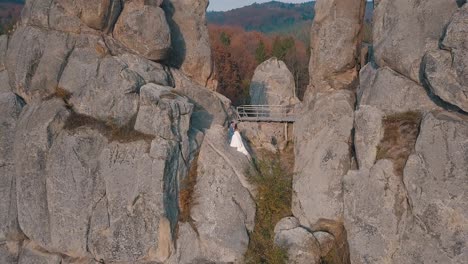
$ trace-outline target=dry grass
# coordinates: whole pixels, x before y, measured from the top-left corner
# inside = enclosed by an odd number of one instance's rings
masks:
[[[126,126],[118,126],[110,121],[106,122],[84,115],[79,114],[73,111],[71,115],[68,119],[65,124],[64,129],[71,130],[75,130],[82,127],[88,127],[97,130],[111,142],[116,141],[122,143],[126,143],[138,141],[142,140],[150,143],[155,137],[151,135],[144,134],[133,129],[135,120],[130,121]]]
[[[257,186],[258,194],[256,202],[257,207],[256,220],[254,231],[250,235],[250,241],[248,250],[246,254],[246,263],[259,264],[259,263],[278,264],[287,263],[287,253],[282,249],[278,247],[274,244],[274,226],[283,218],[292,215],[291,209],[292,189],[292,174],[288,168],[292,168],[293,164],[289,163],[293,154],[293,148],[289,147],[283,155],[277,155],[265,152],[262,160],[256,160],[257,171],[251,171],[249,174],[251,182]]]
[[[409,156],[413,152],[419,131],[421,120],[421,114],[416,112],[405,112],[407,113],[398,114],[386,117],[383,122],[384,132],[384,136],[377,149],[377,160],[385,159],[389,159],[393,161],[396,174],[402,176],[404,167]]]
[[[194,205],[194,201],[193,196],[195,185],[197,181],[198,159],[197,155],[192,162],[192,165],[189,170],[187,178],[183,180],[181,188],[179,195],[179,209],[180,207],[179,220],[182,222],[190,222],[191,218],[190,214],[192,206]]]

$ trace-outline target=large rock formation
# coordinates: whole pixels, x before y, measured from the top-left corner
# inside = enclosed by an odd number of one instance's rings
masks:
[[[296,96],[296,87],[294,77],[287,67],[285,63],[275,58],[271,58],[259,65],[256,69],[250,87],[250,104],[255,105],[293,105],[299,101]]]
[[[353,165],[351,151],[352,135],[354,116],[355,96],[353,91],[357,87],[359,48],[361,41],[361,31],[366,1],[357,0],[337,1],[322,0],[316,3],[316,14],[312,28],[311,56],[310,67],[310,83],[306,94],[303,110],[295,124],[294,134],[295,140],[295,173],[293,181],[293,195],[292,210],[295,217],[299,219],[301,225],[312,231],[324,231],[318,236],[322,238],[320,257],[326,257],[329,252],[334,252],[337,263],[348,263],[348,257],[345,232],[343,228],[343,177]],[[327,228],[322,228],[321,224],[325,218]],[[296,248],[306,241],[296,241]],[[333,230],[342,230],[337,233]]]
[[[170,48],[180,49],[172,44],[170,35],[180,21],[165,21],[171,15],[160,7],[163,1],[85,1],[31,0],[26,3],[22,18],[13,36],[0,36],[0,212],[0,262],[9,264],[26,263],[167,263],[181,256],[189,259],[241,261],[248,244],[248,231],[253,229],[255,206],[251,197],[256,192],[242,174],[250,162],[241,154],[227,147],[222,130],[230,109],[229,100],[207,89],[177,70],[156,62],[164,59]],[[200,171],[194,194],[197,200],[192,212],[196,230],[179,221],[180,199],[189,171],[198,164]],[[185,249],[193,243],[190,232],[195,232],[201,248],[199,253]],[[209,56],[198,57],[199,64],[212,65]],[[205,18],[197,11],[193,16],[201,21]],[[215,175],[219,180],[218,185],[211,185]],[[219,224],[215,231],[210,230],[214,222]],[[207,130],[209,140],[202,141]],[[202,22],[199,30],[207,30]],[[232,162],[229,167],[223,166],[227,161]],[[187,263],[179,259],[174,263]]]
[[[361,37],[362,23],[365,9],[366,1],[358,0],[332,0],[322,1],[318,0],[315,6],[315,16],[311,34],[311,57],[309,66],[310,80],[308,94],[323,91],[345,89],[353,89],[356,85],[358,67],[357,63],[359,56],[359,48],[361,44]]]
[[[358,78],[356,70],[360,24],[354,15],[359,13],[357,4],[351,9],[350,1],[318,1],[316,8],[317,13],[312,32],[311,81],[303,114],[295,124],[296,174],[294,178],[293,213],[301,223],[286,225],[287,218],[278,224],[277,243],[281,245],[288,241],[289,256],[295,258],[294,249],[298,249],[313,235],[320,243],[317,226],[326,219],[328,224],[337,227],[345,225],[349,247],[349,256],[343,251],[342,259],[355,263],[466,263],[468,259],[465,243],[467,237],[466,192],[463,188],[468,178],[466,163],[468,155],[466,101],[466,18],[467,10],[466,1],[399,1],[381,0],[376,3],[373,50],[376,60],[363,67]],[[310,231],[299,240],[286,239],[288,233],[302,226]],[[353,100],[353,91],[339,91],[344,88],[354,89],[359,82],[359,87],[356,91],[357,105]],[[336,235],[331,241],[338,242]]]
[[[437,48],[440,39],[451,17],[457,10],[457,0],[430,0],[426,1],[412,0],[397,0],[391,1],[385,0],[381,0],[375,10],[374,19],[373,38],[376,61],[379,66],[387,66],[415,81],[420,83],[420,67],[422,58],[426,51]]]
[[[465,1],[395,1],[381,0],[375,12],[374,38],[376,62],[368,64],[361,70],[360,79],[361,86],[358,92],[358,109],[355,122],[355,146],[359,167],[359,171],[350,171],[344,178],[344,218],[348,236],[352,263],[465,263],[468,259],[465,242],[468,235],[466,193],[460,186],[466,185],[467,177],[466,158],[468,157],[467,138],[468,119],[464,110],[466,98],[463,92],[466,86],[464,65],[466,60],[466,7]],[[423,116],[421,125],[414,116]],[[396,144],[389,148],[389,142]],[[417,138],[416,144],[411,138]]]
[[[168,60],[170,65],[179,68],[189,77],[202,86],[208,86],[213,90],[217,89],[213,85],[214,64],[212,60],[206,17],[206,12],[209,2],[208,0],[163,0],[163,5],[169,25],[171,29],[172,47]]]

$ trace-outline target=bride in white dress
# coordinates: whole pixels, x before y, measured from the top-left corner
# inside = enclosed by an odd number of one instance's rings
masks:
[[[243,142],[242,136],[240,134],[237,128],[237,125],[235,125],[235,129],[234,134],[231,141],[230,146],[235,148],[240,152],[247,156],[250,160],[250,155],[245,146]]]

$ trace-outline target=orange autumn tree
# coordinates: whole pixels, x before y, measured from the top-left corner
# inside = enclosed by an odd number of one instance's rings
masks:
[[[292,37],[286,36],[270,36],[254,31],[248,32],[238,27],[209,25],[210,37],[214,60],[216,65],[216,73],[218,81],[218,86],[217,91],[230,99],[234,105],[249,104],[249,92],[250,82],[257,66],[265,60],[273,56],[277,57],[285,62],[295,77],[298,95],[301,95],[307,84],[308,80],[308,60],[309,54],[305,44]]]

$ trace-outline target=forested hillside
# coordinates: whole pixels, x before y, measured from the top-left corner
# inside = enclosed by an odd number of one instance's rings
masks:
[[[216,66],[216,76],[219,82],[217,91],[223,94],[232,100],[233,104],[236,105],[248,103],[249,86],[255,70],[258,65],[271,57],[277,57],[285,62],[295,78],[297,89],[297,94],[301,96],[308,82],[308,68],[309,48],[302,42],[291,36],[285,35],[270,36],[256,31],[246,31],[239,27],[210,25],[209,27],[212,50],[214,59]]]

